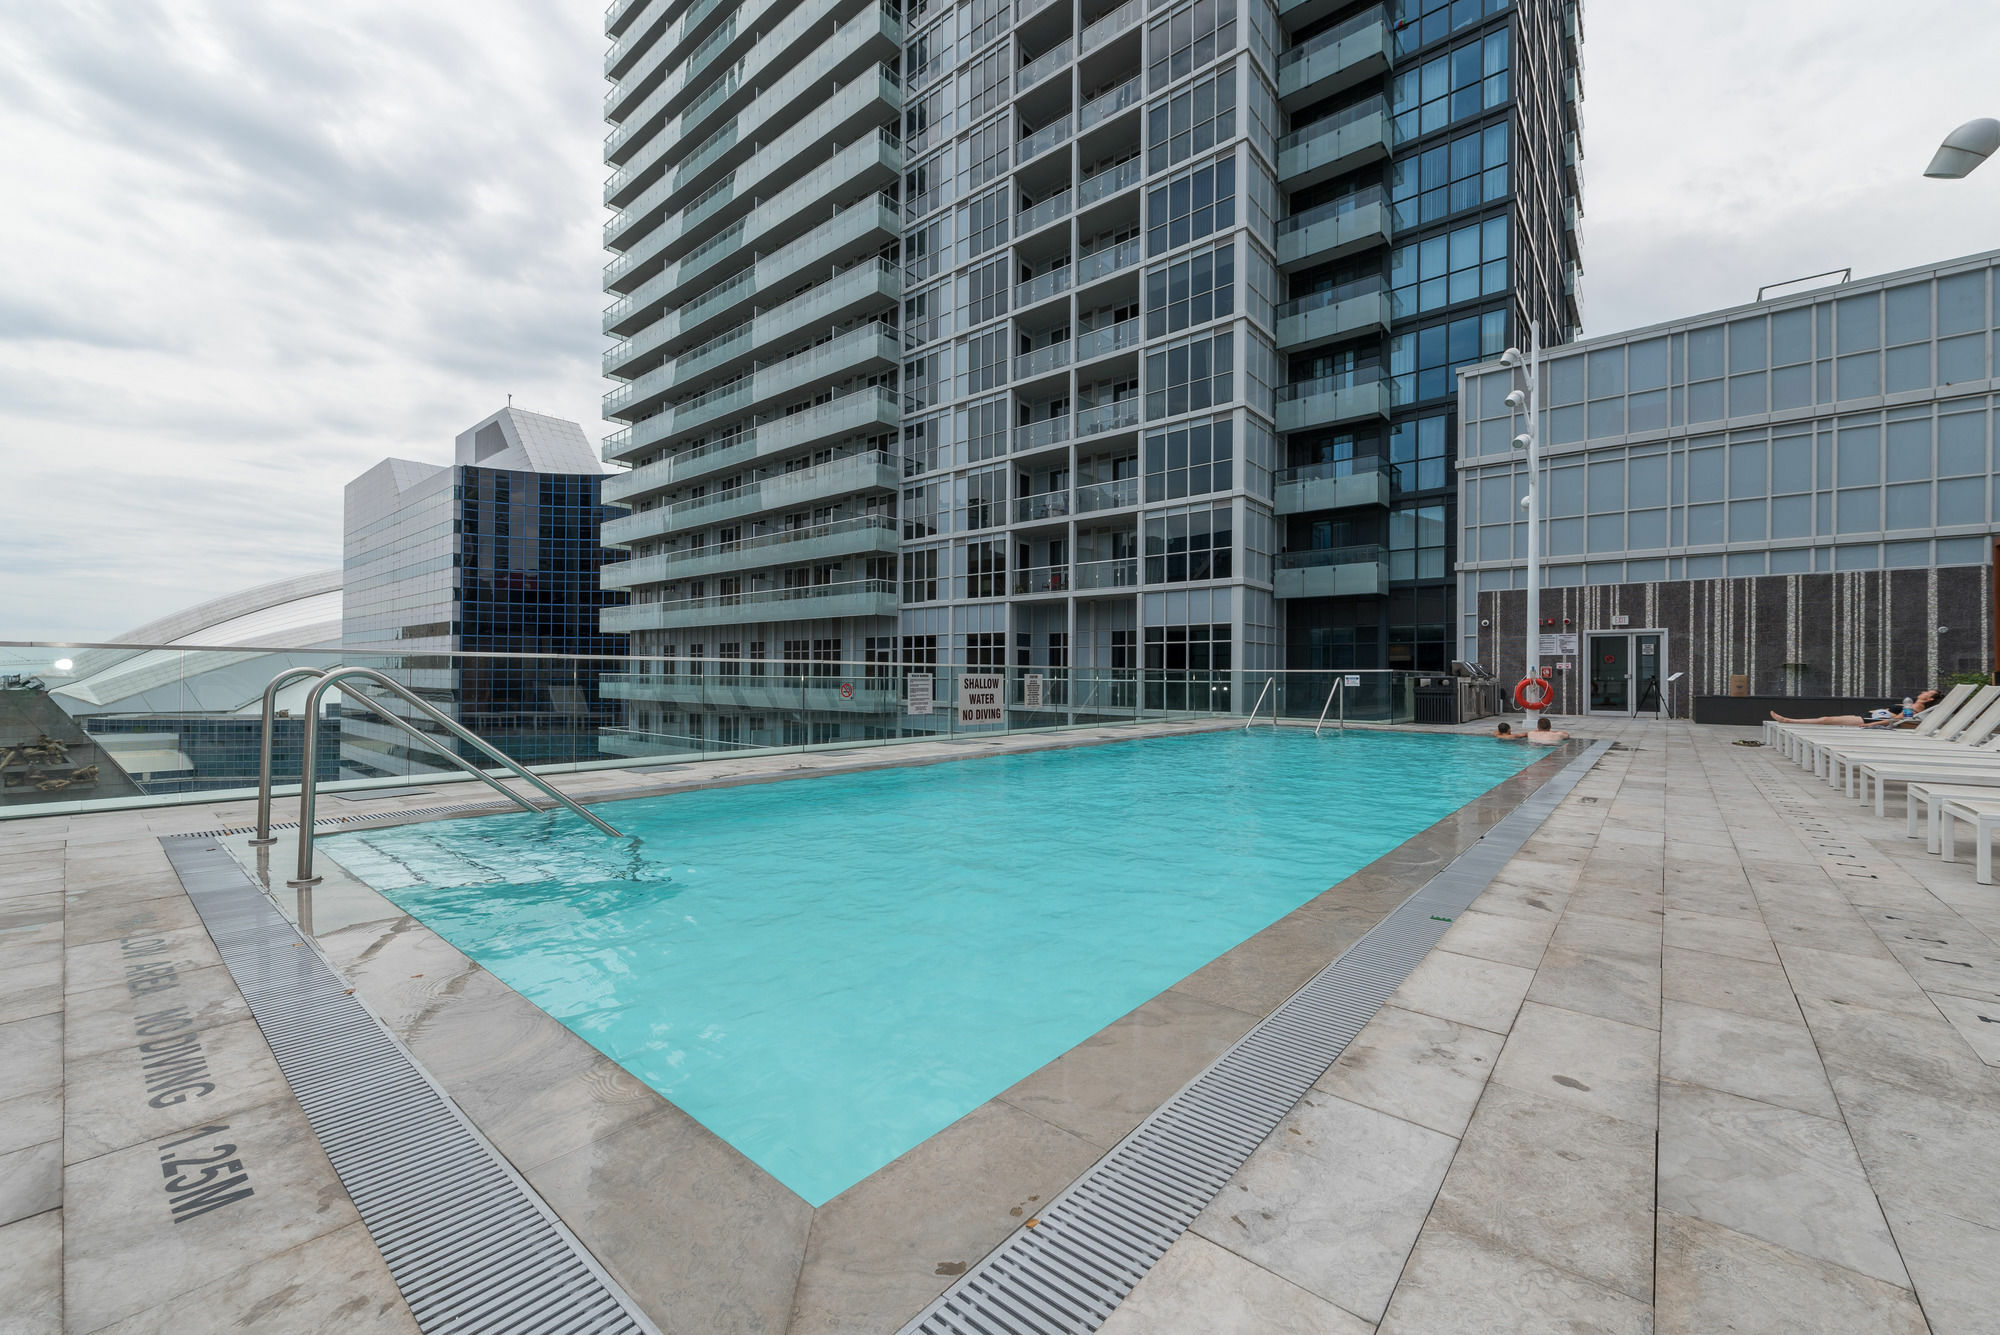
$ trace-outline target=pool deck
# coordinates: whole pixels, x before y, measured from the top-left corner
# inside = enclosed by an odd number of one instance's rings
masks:
[[[1584,720],[1578,733],[1619,740],[1104,1327],[1110,1335],[1253,1331],[2000,1331],[2000,893],[1903,838],[1899,813],[1880,821],[1767,751],[1730,746],[1750,730]],[[336,877],[314,894],[312,919],[327,957],[664,1330],[892,1332],[1516,801],[1528,780],[1450,818],[1207,966],[816,1212],[423,928]],[[247,823],[244,802],[0,822],[0,1332],[213,1329],[407,1331],[416,1327],[167,861],[159,837]],[[963,743],[721,760],[648,773],[601,771],[560,779],[564,790],[592,797],[966,756]],[[235,1148],[255,1193],[174,1225],[160,1150],[201,1126]],[[156,1107],[159,1012],[198,1037],[207,1095]],[[324,816],[479,800],[458,785],[321,806]],[[1004,745],[1078,744],[1076,734]]]

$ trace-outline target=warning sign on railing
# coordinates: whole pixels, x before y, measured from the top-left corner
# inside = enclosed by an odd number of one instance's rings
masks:
[[[959,726],[969,726],[1004,723],[1003,678],[998,675],[965,675],[960,678],[958,687],[957,720]]]
[[[906,676],[907,690],[907,713],[911,715],[929,715],[933,712],[934,698],[934,675],[927,673],[912,673]]]
[[[1043,707],[1045,691],[1045,677],[1040,674],[1026,674],[1023,679],[1023,703],[1025,708],[1036,709]]]

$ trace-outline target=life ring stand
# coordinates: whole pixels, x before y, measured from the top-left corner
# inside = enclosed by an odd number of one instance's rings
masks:
[[[1525,712],[1539,712],[1547,708],[1554,696],[1553,686],[1545,668],[1540,676],[1524,677],[1517,685],[1514,692],[1515,703]]]

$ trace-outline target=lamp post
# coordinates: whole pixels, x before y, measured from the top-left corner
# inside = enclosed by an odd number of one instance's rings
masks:
[[[1961,179],[2000,149],[2000,119],[1982,118],[1966,122],[1948,135],[1924,172],[1925,177],[1939,179]]]
[[[1524,678],[1540,676],[1540,583],[1541,571],[1540,486],[1539,328],[1531,322],[1527,354],[1516,347],[1506,348],[1500,360],[1514,371],[1515,386],[1504,400],[1514,415],[1526,417],[1526,427],[1512,438],[1515,449],[1525,452],[1528,468],[1527,485],[1521,503],[1526,512],[1529,535],[1527,560],[1526,635],[1524,646]]]

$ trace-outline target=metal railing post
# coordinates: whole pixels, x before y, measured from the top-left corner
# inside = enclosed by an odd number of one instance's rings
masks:
[[[1272,686],[1275,681],[1275,676],[1268,676],[1265,684],[1256,701],[1243,730],[1248,731],[1253,724],[1258,711],[1261,707],[1265,696],[1269,694]]]
[[[292,681],[309,677],[316,678],[324,676],[326,671],[339,670],[336,665],[328,669],[294,667],[281,672],[268,683],[263,693],[259,775],[255,834],[250,842],[252,846],[267,846],[277,842],[270,832],[270,816],[273,779],[273,737],[276,694],[281,688]],[[306,756],[306,763],[310,765],[311,751]]]
[[[344,680],[360,678],[384,687],[484,755],[612,837],[624,838],[617,830],[457,722],[377,670],[358,666],[326,670],[308,694],[300,798],[298,875],[288,883],[296,888],[319,883],[313,871],[316,768],[313,764],[321,695]],[[529,811],[541,814],[541,809],[465,758],[445,748],[443,757]],[[377,715],[421,742],[431,742],[415,725],[357,693],[348,692],[347,698],[367,705]]]
[[[1334,685],[1330,690],[1327,700],[1315,728],[1315,737],[1319,736],[1328,712],[1332,709],[1335,699],[1339,698],[1341,708],[1340,712],[1339,727],[1344,731],[1344,675],[1336,672]]]

